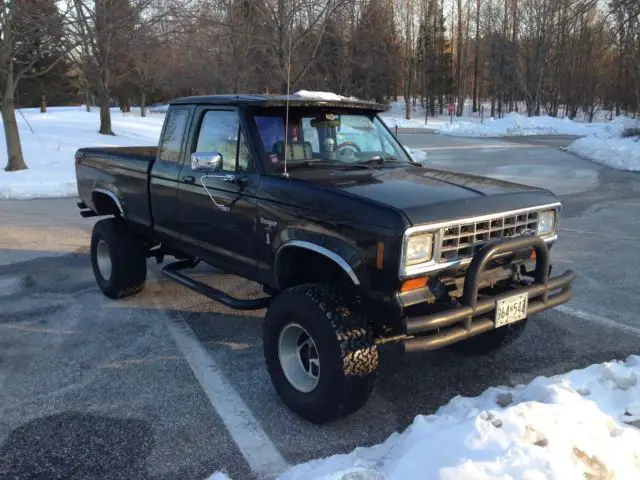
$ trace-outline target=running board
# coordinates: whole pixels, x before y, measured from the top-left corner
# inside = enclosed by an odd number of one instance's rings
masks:
[[[169,278],[209,298],[230,308],[238,310],[258,310],[268,307],[272,297],[266,297],[255,299],[238,299],[230,296],[225,293],[206,284],[193,279],[179,272],[181,270],[194,268],[198,262],[190,259],[186,259],[170,263],[161,269],[162,273]]]

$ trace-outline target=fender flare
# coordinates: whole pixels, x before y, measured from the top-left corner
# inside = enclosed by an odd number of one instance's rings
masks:
[[[124,218],[124,210],[121,202],[117,195],[112,191],[105,188],[97,187],[92,190],[92,197],[94,193],[100,193],[106,195],[112,199],[119,211]],[[96,207],[94,202],[94,204],[94,210]],[[92,200],[93,203],[93,197]]]
[[[360,286],[361,284],[357,274],[344,258],[327,248],[305,240],[290,240],[281,245],[281,246],[277,251],[275,259],[275,264],[274,273],[277,283],[278,273],[279,257],[282,251],[290,247],[295,247],[310,250],[320,254],[335,262],[349,277],[355,286]]]
[[[341,236],[334,231],[321,228],[310,229],[305,226],[292,226],[278,232],[272,242],[273,262],[273,277],[275,285],[279,286],[278,269],[280,254],[288,248],[296,248],[305,249],[321,255],[333,262],[342,270],[356,287],[366,287],[368,283],[368,277],[365,270],[365,265],[358,248],[351,239]]]

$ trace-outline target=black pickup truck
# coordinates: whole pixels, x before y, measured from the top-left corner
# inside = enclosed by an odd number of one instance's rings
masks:
[[[90,246],[92,268],[98,285],[106,296],[115,299],[139,293],[145,286],[148,258],[174,257],[162,269],[162,274],[216,301],[237,309],[267,309],[263,324],[263,346],[266,365],[277,393],[290,410],[313,422],[322,423],[349,414],[364,405],[376,382],[380,346],[393,343],[410,353],[451,346],[464,354],[483,354],[510,343],[521,334],[530,316],[570,300],[573,271],[551,278],[550,249],[556,240],[561,203],[547,190],[481,177],[432,169],[414,160],[378,116],[387,106],[363,101],[315,99],[296,95],[219,95],[183,98],[170,102],[157,148],[82,148],[76,152],[76,171],[82,217],[107,216],[95,223]],[[262,285],[264,297],[241,300],[192,278],[185,272],[202,262]]]

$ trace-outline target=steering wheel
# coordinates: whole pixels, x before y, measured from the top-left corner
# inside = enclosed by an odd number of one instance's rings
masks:
[[[344,154],[340,152],[341,150],[351,148],[357,152],[361,152],[360,148],[357,144],[353,142],[348,141],[340,144],[336,146],[336,150],[337,154],[342,156]]]

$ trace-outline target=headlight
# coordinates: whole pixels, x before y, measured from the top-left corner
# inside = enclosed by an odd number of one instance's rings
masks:
[[[425,234],[414,235],[408,238],[406,246],[405,266],[409,266],[426,262],[432,259],[433,241],[433,234],[429,233]]]
[[[551,210],[540,213],[538,221],[538,225],[537,234],[541,236],[548,235],[554,233],[555,229],[556,213],[554,210]]]

